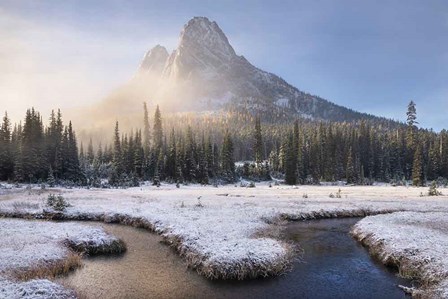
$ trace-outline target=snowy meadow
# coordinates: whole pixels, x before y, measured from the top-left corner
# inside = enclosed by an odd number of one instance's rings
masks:
[[[418,296],[437,298],[448,293],[448,274],[445,269],[448,261],[448,197],[443,195],[435,197],[424,196],[428,188],[379,186],[278,186],[265,183],[252,188],[230,185],[215,187],[194,185],[184,186],[164,185],[157,187],[147,185],[140,187],[124,189],[52,189],[48,190],[16,188],[4,190],[0,196],[0,214],[5,218],[0,220],[0,247],[2,254],[0,269],[0,294],[15,294],[24,288],[50,289],[54,292],[65,292],[67,297],[76,295],[47,280],[35,280],[19,279],[16,274],[20,270],[31,270],[49,261],[66,260],[73,248],[79,248],[70,244],[79,242],[97,247],[106,242],[120,242],[99,229],[72,223],[6,219],[10,217],[38,219],[91,220],[142,227],[160,234],[167,245],[172,246],[184,260],[188,266],[209,279],[245,279],[278,275],[287,272],[297,254],[296,248],[281,238],[282,225],[287,221],[298,221],[308,219],[367,216],[354,227],[352,234],[365,245],[384,263],[398,267],[402,275],[415,279],[421,283],[419,290],[408,290]],[[58,212],[45,207],[49,193],[60,194],[71,204],[64,211]],[[6,256],[16,256],[26,264],[16,262]],[[448,189],[439,189],[444,194],[448,194]]]

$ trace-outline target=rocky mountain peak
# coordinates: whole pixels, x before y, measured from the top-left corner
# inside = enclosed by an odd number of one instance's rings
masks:
[[[156,102],[178,110],[200,111],[201,109],[216,110],[228,107],[253,110],[257,112],[264,111],[271,115],[273,110],[278,115],[287,115],[338,121],[357,120],[367,116],[335,104],[313,95],[301,91],[276,75],[259,69],[242,56],[238,56],[224,33],[215,21],[211,21],[205,17],[194,17],[182,28],[177,48],[169,55],[166,49],[159,45],[147,52],[140,66],[136,82],[128,89],[136,99],[151,98]]]
[[[152,72],[152,73],[161,74],[163,70],[169,55],[165,47],[157,45],[147,52],[145,54],[139,68],[139,72],[147,73]]]
[[[189,78],[195,75],[200,75],[214,73],[219,69],[226,66],[236,55],[226,36],[216,22],[211,22],[207,17],[195,17],[186,24],[181,32],[177,49],[171,55],[164,73],[167,77],[179,79],[184,78]]]
[[[188,22],[184,27],[181,33],[178,48],[181,49],[191,47],[206,49],[218,56],[224,58],[228,58],[235,55],[235,51],[230,44],[226,36],[216,22],[211,22],[207,17],[195,17]]]

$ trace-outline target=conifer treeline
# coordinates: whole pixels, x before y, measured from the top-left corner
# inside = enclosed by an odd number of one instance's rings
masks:
[[[448,133],[445,129],[439,133],[417,128],[415,103],[411,101],[408,108],[406,125],[395,126],[391,128],[365,121],[357,123],[312,123],[300,126],[297,120],[278,148],[274,148],[269,155],[271,170],[285,173],[285,180],[287,184],[308,183],[316,183],[320,181],[330,181],[345,180],[349,183],[360,184],[368,184],[376,181],[402,183],[406,180],[412,180],[414,185],[421,186],[428,180],[435,180],[441,178],[448,178]]]
[[[86,181],[80,169],[76,136],[71,123],[67,126],[63,125],[61,112],[52,112],[48,127],[44,127],[41,115],[33,109],[27,110],[23,125],[20,123],[11,128],[11,123],[6,112],[0,130],[0,180],[5,180],[21,182],[37,182],[50,179],[50,181],[61,180],[70,181],[81,184]]]
[[[172,128],[167,136],[163,128],[162,116],[159,107],[156,108],[152,130],[150,130],[148,111],[145,103],[144,108],[144,129],[128,134],[121,134],[118,121],[115,126],[113,146],[109,147],[109,152],[105,155],[100,145],[96,155],[92,155],[92,150],[88,151],[87,156],[81,149],[80,158],[82,167],[85,171],[88,181],[97,186],[102,178],[108,177],[110,185],[121,186],[130,186],[137,185],[142,180],[151,180],[156,185],[163,181],[175,183],[190,182],[208,184],[218,180],[229,182],[235,181],[234,155],[232,138],[227,130],[220,148],[210,135],[203,134],[199,136],[189,127],[182,131],[177,132]],[[89,149],[93,148],[90,141]]]
[[[117,186],[133,186],[144,180],[150,180],[157,185],[162,181],[175,182],[194,182],[203,184],[234,181],[239,176],[254,179],[284,178],[287,184],[308,184],[323,181],[345,180],[349,183],[366,184],[376,181],[401,183],[405,180],[412,180],[415,185],[423,185],[428,180],[448,177],[448,131],[438,133],[417,128],[415,103],[411,102],[408,107],[406,124],[398,124],[393,122],[363,121],[352,123],[321,122],[301,119],[291,124],[262,122],[260,118],[248,114],[234,113],[222,118],[216,115],[209,117],[169,116],[165,120],[157,106],[151,125],[146,103],[143,108],[143,129],[128,133],[122,133],[117,121],[111,145],[94,144],[91,139],[85,152],[82,144],[78,161],[76,138],[71,125],[63,127],[61,113],[52,113],[48,127],[44,129],[40,115],[32,109],[27,112],[24,126],[16,125],[12,132],[9,118],[5,115],[0,131],[0,180],[34,181],[43,180],[65,180],[99,186],[108,179],[109,184]],[[234,159],[252,162],[235,165]]]
[[[428,180],[448,177],[448,135],[446,131],[438,133],[417,128],[415,103],[410,102],[407,113],[408,119],[407,124],[399,124],[391,122],[380,122],[362,121],[354,123],[338,123],[298,120],[291,126],[280,124],[261,124],[260,117],[252,118],[248,115],[233,115],[220,123],[217,117],[198,121],[184,116],[170,119],[170,134],[163,133],[161,113],[157,106],[151,131],[147,109],[144,105],[144,140],[140,131],[133,134],[120,136],[116,130],[114,153],[114,157],[131,157],[120,161],[113,162],[114,176],[112,182],[122,183],[131,180],[150,179],[156,184],[161,181],[209,183],[211,179],[221,179],[232,182],[236,175],[252,179],[268,179],[272,176],[285,179],[287,184],[309,184],[325,181],[345,180],[349,183],[358,184],[367,184],[378,181],[402,183],[406,180],[412,180],[415,185],[422,185]],[[235,169],[234,159],[238,154],[239,160],[254,161],[240,165]],[[127,162],[127,168],[119,171],[120,165]]]

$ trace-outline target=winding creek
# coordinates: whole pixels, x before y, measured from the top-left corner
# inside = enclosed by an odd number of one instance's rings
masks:
[[[76,290],[82,297],[89,298],[258,298],[408,298],[396,284],[409,286],[410,282],[397,277],[395,273],[370,257],[366,249],[356,242],[349,234],[350,228],[360,219],[354,218],[343,219],[328,219],[289,223],[284,230],[285,239],[300,243],[304,252],[303,260],[295,262],[292,271],[279,277],[246,281],[210,281],[188,269],[176,253],[167,246],[161,243],[161,237],[145,230],[119,225],[92,222],[91,225],[102,226],[108,232],[122,239],[127,245],[128,250],[124,255],[112,257],[102,256],[84,259],[84,266],[67,276],[56,281]]]

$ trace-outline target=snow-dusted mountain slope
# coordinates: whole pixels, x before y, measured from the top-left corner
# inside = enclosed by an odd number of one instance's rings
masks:
[[[224,107],[230,103],[234,106],[250,101],[252,107],[263,107],[264,111],[273,108],[282,109],[293,115],[329,120],[353,120],[371,116],[362,114],[301,91],[276,75],[257,68],[242,56],[238,56],[224,33],[217,24],[204,17],[195,17],[185,25],[180,35],[178,46],[169,56],[165,48],[158,45],[146,54],[135,77],[139,78],[139,83],[147,86],[149,91],[142,98],[146,97],[160,104],[170,104],[178,109],[191,110],[212,110]]]

